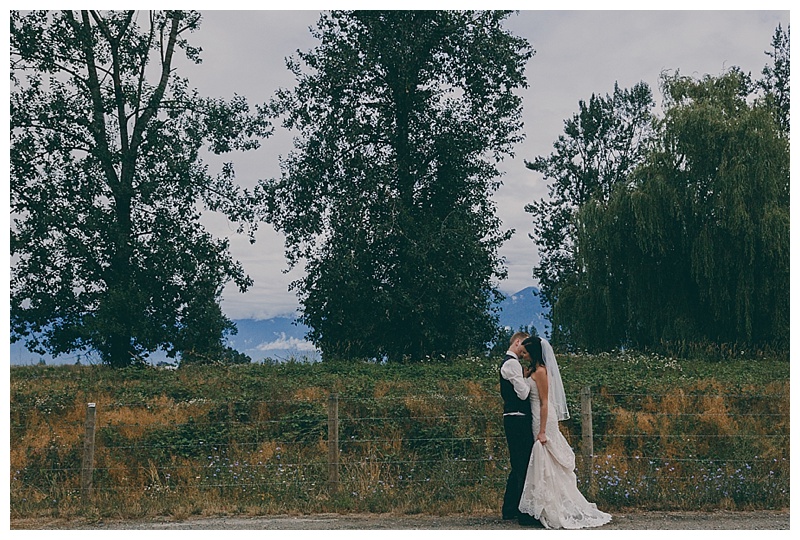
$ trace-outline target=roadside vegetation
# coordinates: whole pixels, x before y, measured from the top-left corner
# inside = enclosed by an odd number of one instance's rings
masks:
[[[129,518],[152,516],[303,514],[321,512],[496,513],[509,466],[501,423],[496,361],[492,358],[463,357],[448,363],[389,364],[288,362],[229,366],[188,366],[175,370],[135,367],[120,370],[104,366],[11,367],[11,402],[10,505],[12,518],[50,517]],[[676,360],[659,355],[620,353],[559,355],[572,417],[560,425],[577,453],[580,489],[609,512],[625,509],[783,509],[789,506],[789,359],[745,356],[723,360]],[[84,502],[81,496],[81,471],[86,403],[96,403],[97,423],[92,496]],[[594,461],[588,477],[581,455],[580,389],[588,384],[592,390]],[[328,484],[328,399],[333,392],[338,396],[339,444],[339,485]]]

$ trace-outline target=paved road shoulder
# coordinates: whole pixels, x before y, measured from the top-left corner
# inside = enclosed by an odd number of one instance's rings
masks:
[[[44,530],[68,529],[101,530],[401,530],[406,529],[429,530],[506,530],[523,529],[514,521],[503,521],[496,516],[452,515],[446,516],[373,514],[320,514],[303,516],[285,515],[244,517],[240,516],[193,518],[182,520],[163,518],[143,520],[104,520],[93,522],[82,520],[40,519],[11,520],[11,530],[31,529]],[[613,521],[599,529],[603,530],[669,530],[686,529],[701,530],[705,529],[728,530],[788,530],[790,526],[789,511],[730,512],[726,511],[702,512],[671,512],[655,511],[614,514]]]

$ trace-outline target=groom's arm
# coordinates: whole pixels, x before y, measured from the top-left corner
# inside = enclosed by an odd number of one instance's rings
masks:
[[[528,398],[530,391],[530,387],[523,375],[523,369],[518,360],[510,359],[504,363],[501,369],[501,376],[510,382],[511,382],[516,394],[520,399],[524,400]]]

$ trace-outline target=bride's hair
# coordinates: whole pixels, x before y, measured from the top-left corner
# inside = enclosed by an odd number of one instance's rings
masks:
[[[521,344],[527,351],[531,358],[530,369],[534,372],[539,365],[545,366],[542,354],[541,339],[536,336],[532,336],[525,339]]]

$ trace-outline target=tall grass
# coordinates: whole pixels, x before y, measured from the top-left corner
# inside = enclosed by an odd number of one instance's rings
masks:
[[[204,366],[168,371],[147,368],[116,370],[100,366],[20,367],[11,368],[11,518],[46,516],[120,517],[167,516],[335,512],[466,513],[497,513],[509,464],[501,422],[496,360],[466,357],[445,365],[304,364],[248,365],[225,368]],[[785,508],[789,503],[789,364],[785,359],[763,360],[756,380],[750,358],[725,363],[683,362],[651,355],[610,354],[559,356],[572,416],[560,427],[578,454],[581,431],[578,391],[586,383],[593,389],[594,459],[590,477],[579,474],[582,490],[603,509]],[[80,471],[86,402],[97,403],[97,427],[93,497],[88,504],[81,504]],[[335,490],[328,485],[327,400],[331,391],[339,394],[340,483]]]

